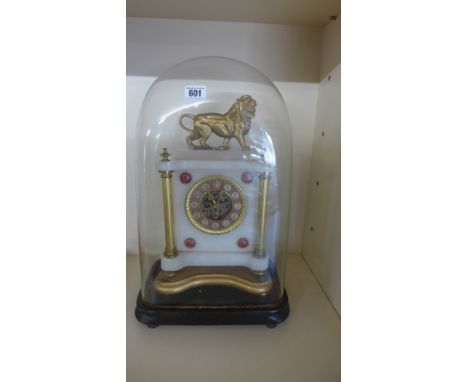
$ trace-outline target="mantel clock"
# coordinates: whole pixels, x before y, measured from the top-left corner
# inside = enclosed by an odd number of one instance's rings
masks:
[[[138,222],[142,283],[142,288],[137,300],[136,317],[150,327],[167,324],[265,324],[271,328],[288,317],[289,308],[284,279],[289,203],[291,133],[286,108],[279,92],[270,80],[257,70],[239,61],[217,57],[206,57],[187,61],[177,65],[158,78],[148,92],[142,107],[139,120],[137,165],[139,206]]]

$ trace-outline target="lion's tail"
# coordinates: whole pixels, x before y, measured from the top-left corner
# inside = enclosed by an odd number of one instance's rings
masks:
[[[192,130],[183,125],[182,120],[185,118],[191,118],[192,120],[194,119],[194,115],[188,114],[182,114],[179,119],[179,123],[180,127],[181,127],[186,130],[191,132]]]

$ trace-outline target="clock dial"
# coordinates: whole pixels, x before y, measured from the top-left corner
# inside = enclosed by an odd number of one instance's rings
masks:
[[[221,176],[209,176],[203,178],[192,186],[192,188],[188,191],[186,199],[186,214],[192,224],[198,229],[204,232],[212,234],[221,234],[229,232],[233,230],[239,226],[243,220],[247,209],[247,202],[239,185],[229,178]]]
[[[208,191],[203,194],[200,199],[200,210],[203,215],[208,218],[214,220],[219,220],[227,217],[232,209],[232,200],[230,196],[227,192],[215,190],[216,191]]]

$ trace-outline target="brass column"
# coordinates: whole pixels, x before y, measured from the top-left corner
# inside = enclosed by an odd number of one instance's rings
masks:
[[[255,256],[260,258],[265,256],[265,242],[264,238],[265,234],[265,225],[266,217],[267,201],[269,182],[270,176],[267,171],[260,175],[260,188],[259,203],[258,214],[257,237],[257,242],[255,246],[254,253]]]
[[[175,238],[174,223],[173,201],[172,192],[172,178],[173,170],[160,170],[162,185],[164,212],[165,235],[166,247],[164,252],[164,256],[168,258],[172,258],[177,256],[177,251]],[[169,155],[171,155],[167,152],[167,148],[163,148],[163,152],[161,155],[162,159],[161,162],[170,162]]]

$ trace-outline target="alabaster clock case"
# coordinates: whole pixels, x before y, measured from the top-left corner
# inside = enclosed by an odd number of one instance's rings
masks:
[[[137,136],[138,224],[142,286],[137,302],[136,315],[140,321],[152,327],[164,324],[265,324],[273,326],[287,318],[289,307],[284,282],[289,204],[291,134],[286,108],[279,92],[270,80],[256,69],[238,61],[216,57],[206,57],[187,61],[175,66],[159,77],[148,91],[141,109]]]

